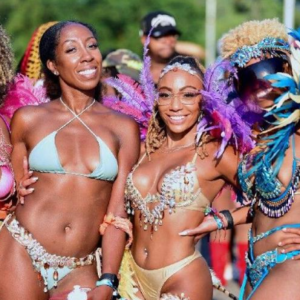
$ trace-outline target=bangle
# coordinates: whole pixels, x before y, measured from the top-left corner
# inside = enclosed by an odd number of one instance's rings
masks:
[[[117,288],[119,281],[116,275],[115,274],[105,273],[104,273],[96,283],[96,287],[105,286],[112,288],[113,292],[113,300],[115,299],[126,300],[126,299],[121,297],[118,292]]]
[[[221,213],[224,217],[226,219],[227,223],[226,229],[232,229],[234,226],[234,221],[232,215],[229,210],[222,210],[221,212],[220,210],[220,215]]]
[[[109,273],[103,273],[97,282],[96,281],[96,286],[101,286],[97,284],[100,284],[101,282],[101,285],[108,285],[109,286],[115,290],[119,289],[118,288],[119,282],[117,275]]]

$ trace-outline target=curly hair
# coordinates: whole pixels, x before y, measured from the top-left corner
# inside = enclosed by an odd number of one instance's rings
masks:
[[[0,105],[2,104],[7,93],[9,85],[13,78],[14,73],[13,70],[13,62],[14,58],[12,50],[9,36],[6,33],[2,26],[0,24]]]
[[[230,31],[222,37],[220,50],[223,58],[227,58],[234,54],[238,49],[244,46],[251,46],[256,44],[262,40],[267,37],[279,38],[288,41],[288,35],[285,26],[276,19],[266,19],[261,21],[257,21],[257,20],[245,22]]]
[[[161,147],[166,138],[166,129],[165,124],[159,114],[158,109],[158,103],[155,101],[152,115],[150,119],[146,138],[146,142],[145,146],[147,155],[150,157],[150,154],[154,152]],[[184,64],[188,64],[192,70],[196,72],[198,77],[203,81],[205,69],[195,58],[188,56],[179,56],[181,55],[175,57],[168,63],[167,67],[176,63]]]
[[[50,71],[47,66],[47,60],[56,61],[56,49],[59,43],[60,36],[63,29],[67,26],[73,24],[78,24],[83,26],[90,30],[97,41],[97,34],[93,27],[88,24],[78,21],[62,21],[53,25],[46,30],[42,36],[40,41],[39,48],[39,54],[42,64],[42,70],[44,74],[45,80],[44,85],[46,89],[48,97],[52,100],[57,98],[61,96],[61,91],[59,83],[59,78]],[[96,88],[95,95],[97,101],[101,95],[101,87],[100,83]]]

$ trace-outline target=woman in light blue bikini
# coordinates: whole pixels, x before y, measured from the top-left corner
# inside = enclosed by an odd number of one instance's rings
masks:
[[[289,46],[285,27],[276,20],[264,20],[247,22],[229,32],[223,39],[223,56],[229,59],[237,69],[238,75],[237,88],[241,97],[245,100],[256,101],[266,112],[264,116],[265,124],[261,125],[260,132],[257,138],[257,146],[250,154],[246,155],[239,166],[238,177],[240,185],[244,193],[251,202],[250,206],[241,209],[234,212],[231,218],[228,210],[224,218],[232,225],[244,224],[247,220],[247,216],[252,218],[252,228],[249,234],[249,251],[246,258],[247,268],[243,285],[241,289],[240,299],[260,300],[275,299],[300,299],[300,286],[297,280],[300,269],[300,262],[294,259],[300,254],[300,250],[293,248],[283,249],[281,241],[285,235],[284,230],[293,238],[286,241],[292,243],[296,232],[295,228],[300,228],[299,219],[299,211],[300,207],[299,194],[300,167],[299,160],[300,154],[299,107],[299,32],[292,33],[296,41]],[[216,222],[210,217],[195,230],[185,230],[184,235],[199,235],[216,229]]]
[[[14,213],[7,217],[0,232],[0,267],[1,271],[0,284],[0,299],[66,299],[68,293],[77,284],[92,290],[88,299],[110,299],[118,284],[117,275],[125,244],[125,231],[130,234],[129,226],[123,206],[125,180],[139,154],[138,127],[133,121],[110,110],[99,103],[95,98],[99,94],[98,87],[101,71],[101,57],[95,32],[89,25],[78,22],[65,22],[56,23],[46,31],[41,40],[40,47],[40,56],[45,69],[45,80],[48,96],[54,100],[41,106],[21,108],[15,115],[12,122],[12,140],[14,148],[12,158],[17,184],[23,176],[22,162],[25,156],[29,158],[29,167],[33,175],[35,193],[26,196],[26,206],[19,205]],[[102,242],[102,276],[98,278],[96,270],[96,260],[99,267],[98,250],[100,239],[99,228],[102,223],[106,229]]]

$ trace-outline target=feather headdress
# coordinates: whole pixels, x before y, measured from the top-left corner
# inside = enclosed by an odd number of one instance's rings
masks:
[[[225,74],[230,73],[236,76],[235,69],[228,60],[219,60],[206,71],[204,79],[204,89],[202,92],[204,98],[202,107],[204,115],[198,126],[197,139],[198,143],[202,135],[205,131],[221,139],[221,143],[220,148],[216,154],[216,157],[220,157],[228,144],[232,144],[236,149],[242,153],[248,152],[254,146],[251,137],[251,127],[259,118],[261,111],[254,105],[242,102],[237,96],[234,89],[234,85],[224,77]],[[144,65],[141,72],[140,81],[141,85],[139,85],[127,76],[121,75],[117,78],[107,78],[105,82],[114,87],[121,94],[121,98],[115,97],[104,97],[103,101],[105,105],[123,113],[130,115],[137,121],[140,126],[141,134],[141,140],[145,139],[149,120],[153,110],[153,106],[156,95],[154,84],[150,71],[151,59],[147,54],[150,36],[148,36],[144,48]]]
[[[286,150],[288,149],[290,142],[290,136],[295,133],[296,127],[300,120],[300,66],[300,28],[289,33],[294,39],[291,43],[290,48],[291,52],[290,63],[292,71],[292,75],[285,73],[278,73],[266,76],[266,79],[271,80],[273,87],[282,88],[284,92],[279,97],[274,100],[274,105],[268,109],[264,116],[264,118],[268,119],[270,126],[260,134],[266,135],[254,150],[258,152],[255,157],[255,165],[249,170],[248,176],[264,167],[262,166],[267,163],[272,171],[272,177],[275,178],[279,171],[282,165]]]
[[[144,45],[143,61],[144,63],[140,75],[140,84],[135,81],[128,76],[124,75],[118,75],[118,78],[109,78],[105,80],[105,82],[116,89],[121,95],[121,97],[107,96],[103,97],[103,104],[115,110],[126,114],[134,118],[139,125],[140,129],[140,134],[141,140],[145,140],[148,126],[148,123],[153,110],[153,106],[156,94],[155,93],[155,86],[150,72],[151,60],[147,53],[150,40],[150,33]]]
[[[236,75],[236,70],[231,64],[229,60],[219,60],[207,69],[204,78],[204,89],[202,92],[203,97],[202,108],[204,115],[198,126],[197,141],[199,141],[204,132],[209,132],[213,136],[221,139],[220,147],[215,155],[218,159],[223,153],[227,145],[230,144],[237,150],[242,153],[246,153],[252,149],[254,145],[251,135],[251,126],[260,119],[261,111],[256,105],[242,101],[239,99],[234,87],[232,80]],[[225,78],[230,74],[229,78]]]

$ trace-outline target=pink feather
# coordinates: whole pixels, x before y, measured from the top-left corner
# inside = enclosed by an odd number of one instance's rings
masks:
[[[19,73],[15,78],[9,89],[8,93],[6,97],[3,105],[0,109],[0,114],[7,116],[7,117],[11,119],[16,110],[24,106],[31,105],[40,105],[38,104],[49,102],[49,100],[46,95],[46,89],[42,86],[34,86],[32,80],[26,76]]]

